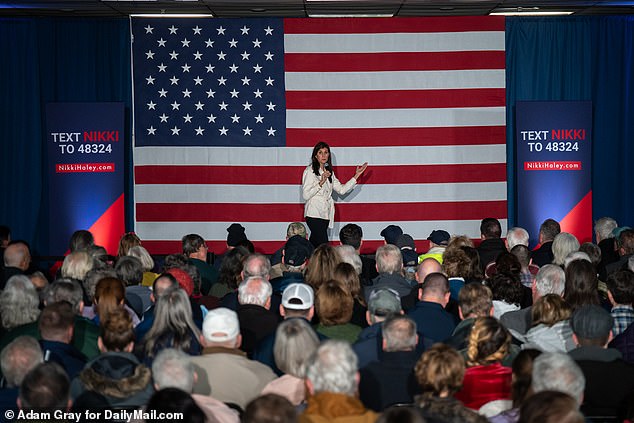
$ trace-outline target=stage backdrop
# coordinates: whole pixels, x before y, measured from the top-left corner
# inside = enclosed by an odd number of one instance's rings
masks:
[[[228,227],[233,221],[242,223],[260,251],[272,252],[282,244],[289,221],[304,221],[300,174],[309,163],[312,148],[318,140],[331,144],[335,173],[343,182],[353,175],[355,165],[368,161],[370,166],[357,189],[336,204],[336,225],[329,237],[337,239],[340,226],[351,221],[362,225],[367,250],[374,250],[382,239],[378,233],[389,224],[397,224],[416,239],[424,241],[434,228],[479,239],[479,222],[484,217],[497,217],[506,228],[507,208],[505,122],[505,19],[497,17],[363,19],[167,19],[133,18],[135,229],[150,251],[157,253],[180,251],[180,238],[187,233],[200,233],[217,253],[223,251]]]
[[[531,235],[531,247],[538,243],[539,228],[544,219],[551,218],[560,222],[562,232],[573,233],[581,243],[592,240],[592,188],[591,180],[592,158],[592,102],[516,102],[517,198],[518,225],[528,230]]]
[[[48,176],[50,208],[50,243],[49,250],[51,254],[60,255],[68,251],[68,241],[73,232],[78,229],[85,229],[91,231],[97,244],[105,247],[110,255],[116,254],[119,239],[124,232],[124,103],[51,103],[46,106],[47,122],[46,142],[48,154]]]

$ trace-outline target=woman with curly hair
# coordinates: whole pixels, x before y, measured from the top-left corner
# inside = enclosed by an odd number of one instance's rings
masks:
[[[488,402],[498,400],[507,400],[511,398],[511,385],[512,373],[510,368],[504,367],[501,363],[509,352],[511,341],[511,335],[497,319],[489,316],[477,318],[469,336],[466,358],[467,369],[464,376],[462,389],[455,396],[464,403],[466,407],[477,410]]]

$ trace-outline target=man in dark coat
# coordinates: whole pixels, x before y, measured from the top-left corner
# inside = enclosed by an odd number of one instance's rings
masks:
[[[495,261],[500,253],[507,251],[506,245],[501,238],[501,231],[502,233],[500,222],[494,218],[486,218],[481,221],[480,229],[482,241],[477,248],[480,258],[480,263],[482,271],[484,272],[488,264]]]
[[[552,246],[554,239],[561,231],[559,223],[552,219],[547,219],[540,225],[539,236],[539,248],[533,251],[532,256],[532,260],[534,264],[540,267],[552,263],[554,257],[552,250]]]

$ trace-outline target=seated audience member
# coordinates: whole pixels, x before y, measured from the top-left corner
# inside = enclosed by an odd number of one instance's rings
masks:
[[[511,389],[511,369],[502,365],[502,361],[509,352],[511,337],[507,330],[494,317],[481,317],[476,319],[470,334],[466,355],[467,359],[467,369],[464,376],[462,389],[456,393],[456,398],[462,401],[466,407],[477,410],[490,401],[510,399]]]
[[[596,244],[600,250],[600,263],[596,266],[598,270],[600,279],[604,281],[607,277],[605,268],[609,264],[618,261],[619,257],[615,243],[615,239],[612,231],[618,227],[618,223],[613,218],[607,217],[603,217],[594,222],[594,229]]]
[[[74,315],[70,304],[66,302],[58,302],[47,305],[43,310],[39,318],[38,326],[41,337],[40,345],[41,345],[45,361],[56,362],[64,369],[71,380],[78,375],[85,365],[87,361],[86,357],[76,348],[71,343],[74,331]]]
[[[279,322],[277,314],[270,310],[272,289],[271,284],[265,279],[259,276],[255,276],[244,280],[238,287],[238,297],[239,305],[237,312],[240,324],[240,331],[242,335],[242,344],[239,348],[246,352],[248,356],[252,356],[253,351],[256,345],[265,337],[275,331]]]
[[[152,285],[152,293],[150,298],[152,305],[143,315],[143,319],[135,328],[136,339],[142,340],[152,326],[154,322],[156,307],[156,303],[159,297],[161,296],[170,289],[175,289],[179,288],[178,282],[172,274],[168,273],[161,273],[154,281]]]
[[[309,394],[306,408],[299,418],[299,423],[310,423],[325,422],[340,423],[347,422],[372,423],[376,421],[377,416],[375,412],[366,409],[356,396],[359,378],[357,368],[357,359],[349,344],[343,341],[329,340],[321,344],[317,350],[310,356],[306,369],[306,386]]]
[[[366,313],[366,320],[369,326],[363,329],[359,335],[357,342],[354,343],[352,347],[357,356],[359,368],[363,368],[372,362],[378,361],[382,348],[382,324],[389,316],[403,313],[401,306],[400,298],[397,292],[384,288],[380,288],[371,293],[368,304],[368,309]]]
[[[340,257],[342,262],[349,264],[353,267],[356,273],[360,279],[362,286],[366,285],[370,282],[361,280],[362,268],[362,263],[361,258],[354,248],[349,245],[340,245],[335,248]]]
[[[152,416],[155,412],[157,416],[161,416],[165,414],[170,415],[177,413],[182,416],[183,420],[189,423],[206,423],[207,419],[206,415],[189,393],[177,388],[165,388],[155,392],[149,400],[144,410]],[[145,420],[147,423],[160,422],[165,420],[157,417],[156,419],[150,418]]]
[[[208,255],[208,248],[204,239],[199,234],[189,234],[182,237],[182,251],[184,256],[187,257],[187,262],[195,266],[199,271],[201,278],[201,286],[200,290],[203,296],[208,294],[212,286],[218,281],[219,273],[217,269],[207,263]]]
[[[298,418],[296,408],[284,397],[273,393],[269,393],[261,396],[249,402],[242,417],[242,423],[296,423]]]
[[[352,295],[354,301],[353,306],[353,313],[350,322],[353,324],[363,328],[367,327],[366,317],[367,308],[361,285],[357,271],[351,264],[343,262],[336,266],[334,278],[345,286],[346,286]]]
[[[372,280],[371,285],[364,287],[364,295],[367,303],[369,296],[373,290],[380,288],[390,288],[398,292],[401,299],[403,310],[409,310],[414,306],[416,301],[416,290],[409,281],[402,276],[403,266],[401,251],[395,245],[387,244],[378,248],[376,254],[377,269],[380,274]]]
[[[548,218],[540,226],[538,238],[539,244],[539,248],[533,251],[532,255],[533,259],[533,263],[540,267],[552,263],[554,258],[552,248],[554,238],[561,232],[559,223],[553,219]]]
[[[418,264],[418,255],[415,249],[416,249],[415,242],[411,235],[407,234],[401,234],[397,239],[395,244],[400,250],[402,255],[402,259],[404,268],[411,268],[415,269]]]
[[[480,225],[481,241],[477,248],[479,253],[482,272],[484,272],[489,263],[495,261],[500,253],[507,252],[507,249],[504,241],[501,237],[502,231],[500,222],[497,219],[488,217],[482,220]]]
[[[49,286],[49,282],[46,276],[40,271],[36,271],[29,275],[28,276],[38,293],[40,298],[40,302],[42,303],[45,290]]]
[[[396,225],[389,225],[381,231],[380,236],[384,238],[385,245],[389,244],[392,245],[396,245],[396,241],[403,233],[403,229]]]
[[[90,246],[94,245],[94,238],[92,233],[86,230],[76,230],[71,236],[69,240],[69,248],[70,252],[82,251],[86,251]]]
[[[569,355],[564,353],[542,353],[533,360],[533,367],[531,375],[532,382],[531,387],[534,394],[543,391],[556,391],[565,393],[571,396],[580,404],[583,400],[586,381],[583,373],[581,369]]]
[[[140,260],[142,265],[143,275],[141,285],[147,287],[151,287],[154,281],[159,275],[153,271],[155,264],[154,260],[147,250],[141,246],[134,246],[128,250],[128,256],[134,257]]]
[[[194,385],[194,393],[204,395],[213,394],[214,398],[226,403],[235,404],[243,410],[249,401],[258,396],[264,387],[276,377],[270,368],[263,364],[247,358],[245,353],[239,349],[242,338],[237,314],[231,310],[222,307],[209,311],[205,317],[200,341],[204,347],[201,355],[191,358],[199,378]]]
[[[552,263],[564,267],[565,258],[571,253],[579,250],[580,244],[576,237],[570,233],[562,232],[555,237],[552,245],[553,259]]]
[[[136,234],[132,232],[128,232],[121,237],[119,243],[117,253],[117,259],[122,257],[127,256],[130,249],[135,246],[140,246],[142,242],[140,238]]]
[[[527,288],[531,288],[536,275],[539,270],[539,267],[531,263],[531,253],[527,246],[523,245],[517,245],[509,251],[518,259],[521,267],[520,278],[521,283]]]
[[[283,292],[288,285],[295,283],[305,283],[304,273],[308,260],[311,255],[313,250],[313,246],[306,238],[299,235],[296,235],[289,238],[282,250],[281,263],[276,266],[276,272],[280,275],[270,280],[274,294]]]
[[[142,317],[144,312],[152,305],[150,298],[151,290],[147,287],[141,285],[143,278],[143,266],[140,260],[135,257],[129,256],[119,257],[115,266],[115,271],[117,272],[117,276],[126,286],[125,291],[126,301],[139,317]]]
[[[109,256],[105,247],[97,245],[91,245],[85,250],[93,260],[93,269],[101,269],[111,267],[112,263],[111,256]]]
[[[350,323],[353,311],[354,301],[352,295],[347,288],[342,283],[335,280],[331,280],[322,284],[316,293],[315,304],[315,309],[320,323],[316,327],[317,332],[329,338],[342,340],[352,343],[356,342],[361,331],[361,327]]]
[[[573,312],[584,305],[599,305],[600,301],[598,291],[598,279],[595,270],[590,262],[585,260],[574,260],[565,268],[565,289],[563,297],[573,310]]]
[[[5,287],[0,294],[0,322],[4,333],[0,339],[0,349],[2,348],[18,336],[27,335],[35,337],[39,337],[37,330],[37,320],[40,314],[39,305],[40,302],[38,293],[32,283],[27,276],[21,275],[15,275],[10,278]]]
[[[519,423],[583,423],[586,421],[583,415],[579,410],[579,405],[574,398],[564,393],[555,391],[543,391],[528,398],[522,406],[520,410]]]
[[[102,354],[88,362],[77,378],[72,381],[71,388],[71,394],[76,403],[82,404],[84,398],[96,394],[100,395],[103,402],[102,407],[107,408],[139,407],[146,404],[153,392],[152,377],[150,369],[139,362],[132,352],[134,348],[134,331],[130,316],[124,309],[118,308],[110,311],[101,326],[101,335],[98,341]]]
[[[492,278],[488,280],[488,286],[490,287],[493,297],[493,303],[494,311],[493,316],[498,319],[506,313],[519,310],[524,291],[517,275],[513,275],[502,272],[497,272]]]
[[[441,265],[443,261],[443,257],[446,247],[447,247],[451,237],[449,233],[443,230],[433,230],[427,238],[428,241],[430,241],[430,247],[427,253],[419,255],[418,260],[419,264],[428,258],[435,259]]]
[[[242,281],[242,276],[243,264],[249,254],[248,250],[243,247],[235,247],[228,251],[224,256],[222,260],[222,264],[219,269],[219,274],[217,283],[213,284],[208,294],[220,298],[221,298],[228,294],[236,291],[240,282]]]
[[[634,255],[634,230],[630,228],[617,228],[618,236],[615,236],[619,258],[617,261],[606,266],[606,272],[607,276],[619,270],[627,268],[629,259]]]
[[[459,298],[459,314],[461,321],[455,328],[450,338],[444,342],[457,350],[466,349],[468,338],[476,318],[481,317],[491,316],[493,312],[492,295],[490,288],[481,284],[472,283],[467,285],[460,291]]]
[[[548,294],[555,294],[563,297],[565,282],[565,274],[561,267],[552,264],[548,264],[539,269],[532,287],[532,298],[534,303],[541,297]],[[525,334],[532,325],[532,307],[527,307],[516,311],[507,312],[500,317],[501,323],[508,329],[521,334]]]
[[[360,369],[359,397],[366,407],[375,411],[379,412],[392,405],[399,404],[411,404],[419,390],[413,370],[419,355],[416,349],[418,342],[418,337],[416,329],[416,323],[408,317],[400,315],[392,315],[385,320],[382,325],[382,353],[379,357],[379,361],[371,363]]]
[[[464,251],[469,261],[469,264],[465,276],[464,274],[465,284],[473,283],[477,283],[481,284],[484,279],[484,274],[481,268],[479,255],[477,249],[471,246],[465,245],[460,247],[461,250]]]
[[[184,290],[188,298],[192,315],[192,319],[199,328],[201,327],[203,318],[202,309],[198,302],[201,298],[199,293],[200,283],[200,275],[196,267],[187,263],[181,264],[173,263],[168,267],[166,257],[165,273],[171,274],[176,280],[180,288]]]
[[[319,339],[307,321],[303,319],[289,319],[281,323],[277,329],[274,349],[275,365],[283,372],[282,376],[272,381],[263,389],[262,394],[272,393],[280,395],[288,399],[295,407],[305,402],[306,396],[304,380],[306,363],[311,354],[319,347]]]
[[[9,279],[15,275],[24,275],[30,267],[31,261],[31,256],[28,245],[25,242],[16,241],[11,243],[5,248],[3,256],[4,268],[1,269],[3,273],[0,273],[0,290],[4,290]]]
[[[132,321],[135,326],[139,323],[139,319],[135,312],[131,309],[126,307],[124,303],[125,299],[125,287],[123,282],[115,278],[102,278],[97,284],[93,301],[93,306],[95,314],[93,321],[95,324],[100,325],[102,321],[106,319],[108,314],[115,309],[123,309],[130,314]]]
[[[521,296],[519,304],[521,308],[529,307],[532,303],[532,295],[530,286],[525,286],[522,282],[522,265],[517,255],[510,252],[501,252],[496,261],[496,274],[505,274],[520,282],[519,284],[521,292]],[[488,279],[492,279],[493,275]],[[532,285],[532,278],[531,280],[530,279]]]
[[[618,350],[622,354],[623,360],[629,363],[634,365],[634,324],[630,324],[628,328],[623,332],[617,336],[610,342],[609,347]]]
[[[154,387],[157,391],[168,388],[175,388],[190,394],[192,393],[194,382],[197,376],[193,365],[188,355],[179,350],[168,348],[158,353],[152,365],[152,372],[154,383]],[[237,423],[240,421],[239,416],[236,410],[230,408],[220,401],[211,396],[207,395],[192,394],[193,401],[202,409],[209,422],[226,423]]]
[[[333,279],[335,270],[338,264],[342,261],[335,248],[327,244],[322,244],[314,250],[307,265],[305,273],[305,280],[316,292],[323,283]]]
[[[199,342],[200,332],[193,320],[189,300],[184,290],[180,288],[165,291],[158,299],[153,324],[143,339],[143,344],[137,351],[137,355],[149,365],[158,352],[165,348],[174,348],[179,349],[191,355],[200,355],[201,347]]]
[[[465,371],[465,364],[461,355],[454,349],[444,344],[438,343],[423,353],[416,365],[415,370],[416,377],[422,391],[421,395],[416,398],[416,404],[426,421],[480,423],[487,423],[486,418],[467,408],[459,401],[454,398],[455,393],[461,389]]]
[[[466,252],[461,248],[459,249],[453,249],[446,251],[443,257],[443,262],[442,266],[444,271],[448,278],[451,296],[450,297],[454,302],[458,302],[459,291],[465,286],[465,278],[471,270],[471,262]]]
[[[16,338],[3,349],[0,355],[0,367],[3,377],[3,385],[0,391],[0,410],[17,409],[16,401],[18,397],[18,390],[25,376],[28,372],[39,364],[43,362],[43,356],[41,348],[39,344],[35,338],[28,336],[21,336]]]
[[[611,313],[614,320],[613,335],[615,337],[625,331],[631,325],[634,320],[634,310],[633,306],[634,298],[634,272],[627,270],[620,270],[610,275],[607,280],[608,296],[610,302],[612,306]]]
[[[575,343],[573,339],[569,321],[571,314],[571,309],[561,297],[555,294],[550,294],[541,297],[535,302],[532,308],[532,326],[525,336],[517,334],[516,338],[524,342],[521,348],[532,348],[544,352],[567,352],[575,348]]]
[[[440,262],[433,258],[426,258],[422,261],[421,261],[417,269],[415,279],[420,288],[427,275],[434,273],[443,273],[443,269]]]
[[[293,236],[297,235],[307,240],[307,233],[306,228],[302,222],[292,222],[288,225],[286,233],[285,242],[287,242]],[[271,278],[279,277],[280,273],[276,270],[273,270],[278,268],[277,266],[281,264],[282,262],[283,247],[273,253],[270,257],[270,261],[272,266],[272,271]]]
[[[11,232],[9,227],[5,225],[0,225],[0,257],[3,257],[5,249],[9,244],[11,240]],[[1,272],[4,266],[3,261],[4,260],[0,260],[0,270]]]
[[[112,268],[94,268],[89,272],[88,272],[82,284],[84,293],[83,294],[84,306],[82,310],[82,316],[89,320],[93,320],[96,315],[94,304],[94,298],[98,282],[106,278],[117,278],[116,273]]]
[[[416,323],[419,333],[435,342],[442,342],[451,336],[455,327],[455,321],[453,316],[443,309],[447,305],[450,296],[448,279],[444,274],[438,273],[433,273],[426,276],[419,293],[419,301],[414,308],[407,313]]]
[[[613,317],[600,306],[592,305],[585,305],[576,310],[572,315],[571,324],[575,341],[580,346],[569,353],[583,371],[586,381],[582,410],[588,417],[595,416],[615,416],[621,419],[626,417],[627,407],[631,404],[634,397],[634,367],[623,361],[618,350],[606,347],[612,337]]]
[[[342,245],[352,246],[361,260],[362,264],[362,269],[359,275],[363,285],[367,284],[373,279],[378,276],[375,259],[367,256],[361,255],[361,247],[363,244],[363,233],[362,228],[358,225],[350,223],[343,226],[339,233],[339,238]]]
[[[80,282],[84,280],[86,275],[94,266],[94,261],[88,253],[84,251],[79,251],[68,254],[64,260],[61,269],[61,277],[74,279]]]
[[[39,413],[46,412],[60,411],[65,412],[69,410],[72,403],[69,394],[69,389],[70,385],[68,376],[58,363],[41,363],[36,366],[26,374],[20,385],[19,394],[17,402],[18,408],[27,411],[35,411]]]

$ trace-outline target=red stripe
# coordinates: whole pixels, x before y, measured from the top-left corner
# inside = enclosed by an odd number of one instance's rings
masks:
[[[412,146],[468,145],[505,144],[506,128],[502,126],[478,126],[474,127],[438,127],[416,128],[351,128],[329,129],[286,129],[287,147],[313,147],[318,140],[325,140],[332,147]]]
[[[366,71],[419,71],[442,70],[505,69],[505,51],[457,51],[455,52],[419,52],[377,53],[285,53],[284,58],[285,72],[343,72]]]
[[[297,185],[301,183],[301,179],[305,166],[289,166],[282,169],[260,166],[166,166],[152,165],[150,166],[135,166],[135,184],[226,184],[249,185]],[[363,184],[422,183],[496,182],[506,181],[506,164],[502,163],[494,164],[424,165],[382,166],[371,166],[361,180]],[[346,180],[354,174],[355,166],[336,166],[334,170],[341,180]]]
[[[284,19],[284,34],[323,34],[380,33],[422,33],[445,32],[490,31],[505,31],[505,17],[491,17],[473,16],[471,17],[440,17],[418,18],[341,18],[337,19],[323,18],[290,18]]]
[[[497,107],[505,105],[505,88],[495,89],[433,90],[396,90],[374,91],[286,91],[286,109],[316,109],[320,110],[337,109],[390,109],[423,108],[479,107]]]
[[[138,222],[199,222],[222,221],[253,222],[288,221],[303,221],[303,204],[296,203],[288,204],[249,204],[217,203],[137,203],[136,217]],[[357,222],[370,221],[425,220],[479,220],[482,216],[506,218],[507,201],[478,201],[476,202],[445,202],[389,203],[340,203],[336,206],[339,220]]]

